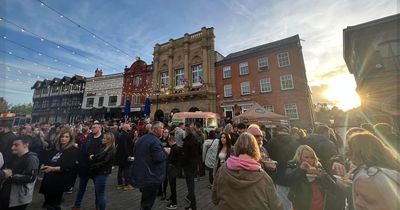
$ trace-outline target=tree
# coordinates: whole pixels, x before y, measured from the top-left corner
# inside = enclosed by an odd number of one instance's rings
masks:
[[[3,113],[7,112],[8,108],[9,110],[9,105],[7,101],[2,97],[0,97],[0,114]]]
[[[14,113],[18,115],[28,115],[32,113],[32,103],[27,103],[29,104],[14,105],[16,106],[11,107],[11,113]]]

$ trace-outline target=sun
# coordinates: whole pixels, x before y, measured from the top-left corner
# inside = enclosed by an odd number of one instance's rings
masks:
[[[326,98],[339,108],[344,111],[346,111],[353,108],[359,107],[361,103],[360,101],[360,97],[358,95],[355,90],[356,85],[355,84],[354,78],[346,76],[347,77],[342,77],[332,78],[329,82],[329,88],[323,93]]]

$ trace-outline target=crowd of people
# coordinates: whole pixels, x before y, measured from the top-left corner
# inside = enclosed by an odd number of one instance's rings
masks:
[[[117,190],[130,190],[139,189],[142,197],[140,205],[143,210],[152,209],[158,195],[166,202],[166,209],[178,209],[177,197],[184,198],[188,204],[185,209],[197,209],[196,189],[196,180],[203,179],[207,170],[210,193],[210,199],[218,209],[283,209],[287,210],[360,209],[383,209],[394,210],[400,208],[399,190],[400,184],[400,164],[398,135],[394,134],[389,124],[381,123],[375,125],[365,124],[349,129],[343,139],[331,128],[323,124],[317,125],[311,133],[299,128],[280,125],[272,130],[256,124],[246,125],[242,123],[236,124],[227,123],[224,127],[206,131],[199,122],[174,125],[157,121],[140,126],[130,122],[117,122],[103,123],[95,121],[73,125],[56,123],[51,126],[47,123],[27,124],[19,128],[0,123],[0,205],[0,209],[26,209],[32,200],[36,180],[40,178],[39,193],[43,194],[44,199],[43,208],[50,210],[61,209],[64,193],[70,193],[77,182],[75,202],[71,205],[73,210],[80,210],[89,180],[94,184],[96,209],[102,210],[106,209],[106,184],[114,166],[118,165]],[[179,177],[186,180],[187,194],[177,194],[176,184]]]

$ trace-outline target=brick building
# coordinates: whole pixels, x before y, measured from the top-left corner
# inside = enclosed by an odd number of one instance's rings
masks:
[[[353,26],[350,26],[343,30],[344,46],[344,58],[351,74],[353,74],[357,85],[357,91],[361,100],[361,107],[365,117],[365,121],[372,123],[385,122],[393,125],[396,131],[400,132],[400,99],[399,95],[400,81],[400,56],[399,52],[400,42],[399,32],[400,14],[394,15]]]
[[[314,116],[312,107],[313,107],[310,90],[307,81],[305,68],[299,36],[297,35],[291,37],[230,54],[221,61],[216,63],[216,71],[217,111],[221,116],[230,117],[237,115],[246,111],[256,102],[268,110],[279,114],[286,115],[290,120],[291,125],[298,126],[304,128],[309,128],[313,126]]]
[[[147,65],[145,61],[141,60],[138,58],[130,67],[126,67],[124,71],[122,96],[121,105],[123,108],[129,100],[130,106],[130,110],[131,112],[129,117],[142,117],[143,115],[145,99],[149,96],[152,86],[152,82],[153,64]]]
[[[200,31],[190,34],[186,33],[183,37],[176,39],[171,39],[167,42],[162,44],[156,44],[154,48],[153,69],[153,86],[151,96],[152,103],[151,114],[155,119],[162,120],[170,117],[172,113],[180,111],[193,111],[198,110],[216,112],[215,95],[215,65],[217,54],[214,50],[214,35],[213,28],[207,28],[203,27]]]

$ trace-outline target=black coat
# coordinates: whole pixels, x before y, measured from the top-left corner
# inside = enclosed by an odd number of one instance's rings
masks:
[[[63,192],[67,191],[74,185],[77,174],[77,170],[78,160],[79,149],[73,146],[68,148],[61,152],[60,158],[56,162],[48,164],[51,166],[60,166],[60,171],[45,173],[44,177],[41,184],[39,192],[43,194],[49,194],[59,192]]]
[[[297,149],[297,148],[301,145],[290,137],[292,136],[286,135],[277,135],[268,142],[267,149],[270,158],[278,162],[277,166],[277,170],[275,174],[276,175],[270,174],[275,184],[278,184],[283,186],[287,186],[287,184],[282,179],[285,173],[286,167],[286,163],[293,158]]]
[[[197,163],[200,157],[199,148],[199,144],[196,138],[197,137],[192,134],[189,134],[184,138],[183,151],[182,165],[185,170],[193,171],[193,173],[196,169],[197,165]]]
[[[123,131],[122,131],[118,138],[117,144],[116,155],[117,164],[122,167],[127,166],[131,163],[126,159],[130,156],[133,156],[133,146],[131,134],[127,132]]]
[[[96,155],[97,153],[101,152],[102,144],[103,134],[97,138],[93,138],[95,137],[93,135],[89,135],[86,140],[81,146],[79,154],[79,156],[78,175],[81,177],[89,177],[89,169],[92,163],[92,161],[90,161],[89,156],[92,154]]]
[[[10,165],[9,165],[13,155],[12,156],[11,148],[13,141],[13,140],[16,136],[13,132],[9,131],[11,132],[4,133],[0,135],[0,152],[2,153],[4,161],[4,165],[3,168],[10,167]]]
[[[115,153],[115,149],[114,147],[110,147],[106,149],[105,148],[100,152],[96,154],[92,157],[92,159],[89,170],[90,177],[92,177],[100,175],[107,175],[111,173],[112,171],[113,162]]]

